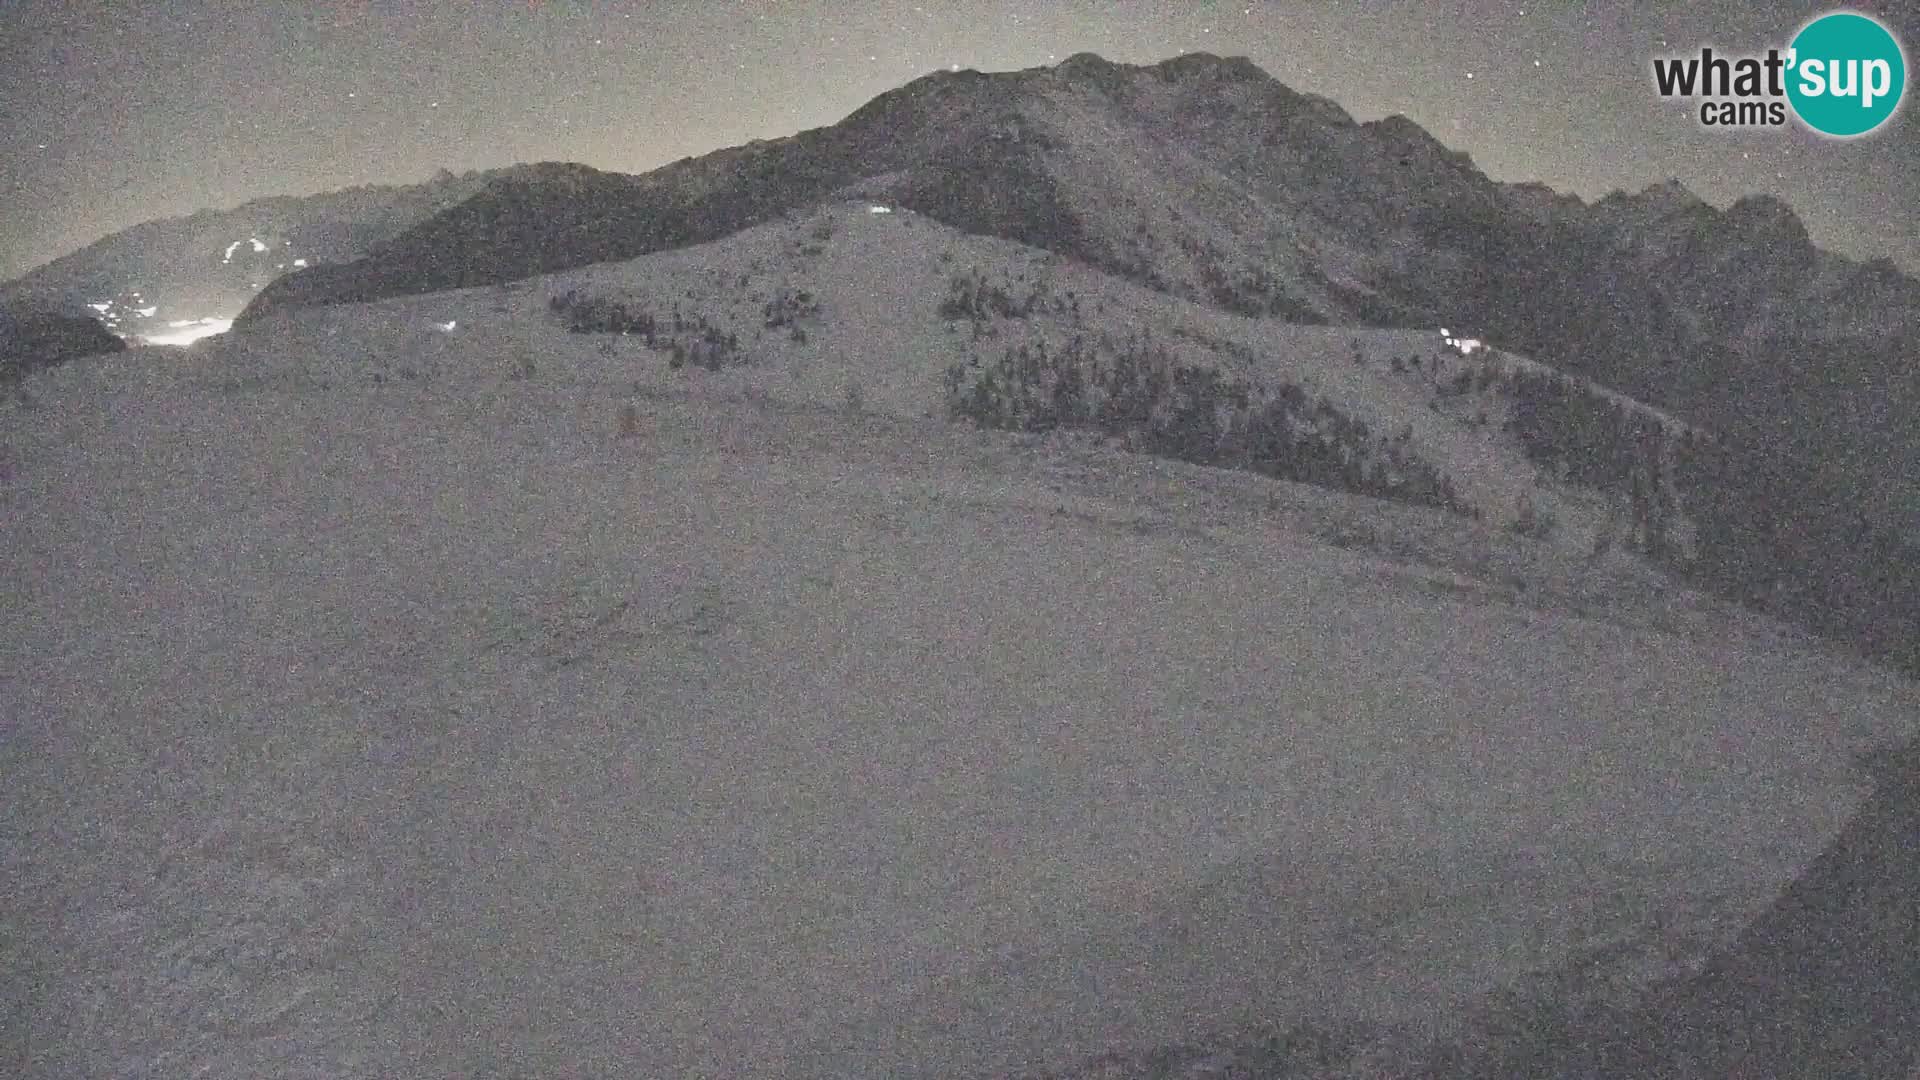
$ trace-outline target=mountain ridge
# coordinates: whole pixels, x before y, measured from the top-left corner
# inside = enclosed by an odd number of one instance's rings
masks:
[[[125,337],[178,320],[234,317],[259,290],[284,271],[311,264],[349,262],[411,224],[458,204],[481,188],[489,177],[512,175],[528,166],[456,175],[444,169],[422,183],[363,185],[302,196],[278,195],[253,199],[227,209],[202,209],[189,214],[151,220],[108,235],[0,284],[0,307],[16,312],[100,318]]]
[[[1920,282],[1883,263],[1864,264],[1818,249],[1789,205],[1754,195],[1719,210],[1673,180],[1587,202],[1532,185],[1500,184],[1405,116],[1356,123],[1339,107],[1295,92],[1247,61],[1199,53],[1138,67],[1078,53],[1057,66],[994,74],[937,72],[878,96],[837,124],[682,161],[637,178],[601,178],[580,193],[533,186],[482,198],[419,225],[353,265],[302,272],[277,281],[248,307],[243,324],[292,307],[488,283],[699,243],[839,197],[872,198],[962,230],[1026,243],[1159,291],[1239,314],[1306,323],[1408,328],[1450,327],[1602,385],[1714,432],[1715,448],[1688,467],[1695,502],[1720,506],[1709,532],[1714,586],[1761,604],[1785,594],[1829,630],[1871,622],[1874,641],[1920,662],[1920,578],[1892,566],[1920,561],[1908,537],[1920,533],[1920,430],[1904,420],[1920,411]],[[1547,426],[1536,432],[1575,457],[1603,453]],[[1589,465],[1614,476],[1638,467]]]
[[[841,198],[873,199],[967,232],[1018,241],[1158,291],[1239,315],[1343,326],[1455,328],[1713,431],[1719,446],[1691,475],[1700,499],[1721,503],[1715,581],[1751,599],[1812,591],[1826,620],[1865,605],[1885,612],[1885,557],[1920,532],[1920,430],[1904,420],[1920,410],[1920,284],[1886,263],[1863,264],[1817,249],[1793,209],[1774,197],[1750,196],[1718,210],[1674,180],[1588,202],[1535,185],[1500,184],[1405,116],[1358,122],[1333,103],[1294,91],[1247,60],[1198,52],[1139,67],[1079,52],[1060,64],[1002,73],[934,72],[877,96],[836,124],[682,160],[638,177],[549,162],[487,176],[473,195],[402,230],[353,261],[301,269],[271,282],[240,315],[243,327],[303,308],[497,284],[704,243]],[[1561,455],[1613,453],[1552,432],[1568,405],[1556,399],[1530,424]],[[1920,580],[1895,603],[1902,638],[1920,638]],[[1629,475],[1640,465],[1583,465],[1597,474]]]

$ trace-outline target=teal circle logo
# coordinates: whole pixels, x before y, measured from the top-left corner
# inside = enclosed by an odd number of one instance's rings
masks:
[[[1787,97],[1800,120],[1822,134],[1843,138],[1861,135],[1878,128],[1893,115],[1903,95],[1906,65],[1902,48],[1891,32],[1871,17],[1843,11],[1819,17],[1800,30],[1789,49]]]

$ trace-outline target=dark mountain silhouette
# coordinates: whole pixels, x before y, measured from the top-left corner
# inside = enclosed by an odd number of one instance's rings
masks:
[[[96,319],[53,314],[11,315],[0,311],[0,386],[15,384],[32,371],[88,356],[123,351],[126,346],[122,340],[110,332]]]
[[[115,233],[0,286],[0,308],[16,312],[55,312],[110,321],[117,332],[131,334],[163,327],[172,319],[230,318],[277,276],[303,264],[351,262],[415,223],[455,206],[478,192],[490,177],[513,172],[456,174],[443,170],[427,183],[396,186],[365,186],[311,196],[262,198],[228,210],[206,210],[184,217],[151,221]]]

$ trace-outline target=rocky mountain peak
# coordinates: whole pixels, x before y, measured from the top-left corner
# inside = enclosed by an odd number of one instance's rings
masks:
[[[1678,178],[1670,178],[1662,182],[1648,186],[1640,192],[1638,199],[1645,204],[1664,208],[1683,209],[1691,209],[1706,204]]]
[[[1270,81],[1271,77],[1245,56],[1223,57],[1207,52],[1193,52],[1174,57],[1157,64],[1151,69],[1169,81],[1215,81],[1242,80],[1259,82]]]
[[[1747,242],[1784,253],[1811,251],[1812,245],[1804,224],[1785,202],[1771,195],[1755,194],[1741,197],[1725,213],[1722,224],[1724,229]]]

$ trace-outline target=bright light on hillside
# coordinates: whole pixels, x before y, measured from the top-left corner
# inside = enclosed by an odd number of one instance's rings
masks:
[[[1448,328],[1441,328],[1440,332],[1445,346],[1463,356],[1468,356],[1487,347],[1481,339],[1468,337],[1455,337]]]
[[[195,320],[174,320],[169,323],[170,332],[160,334],[142,335],[141,339],[145,344],[184,346],[199,340],[225,332],[230,329],[234,320],[223,318],[204,318]]]

